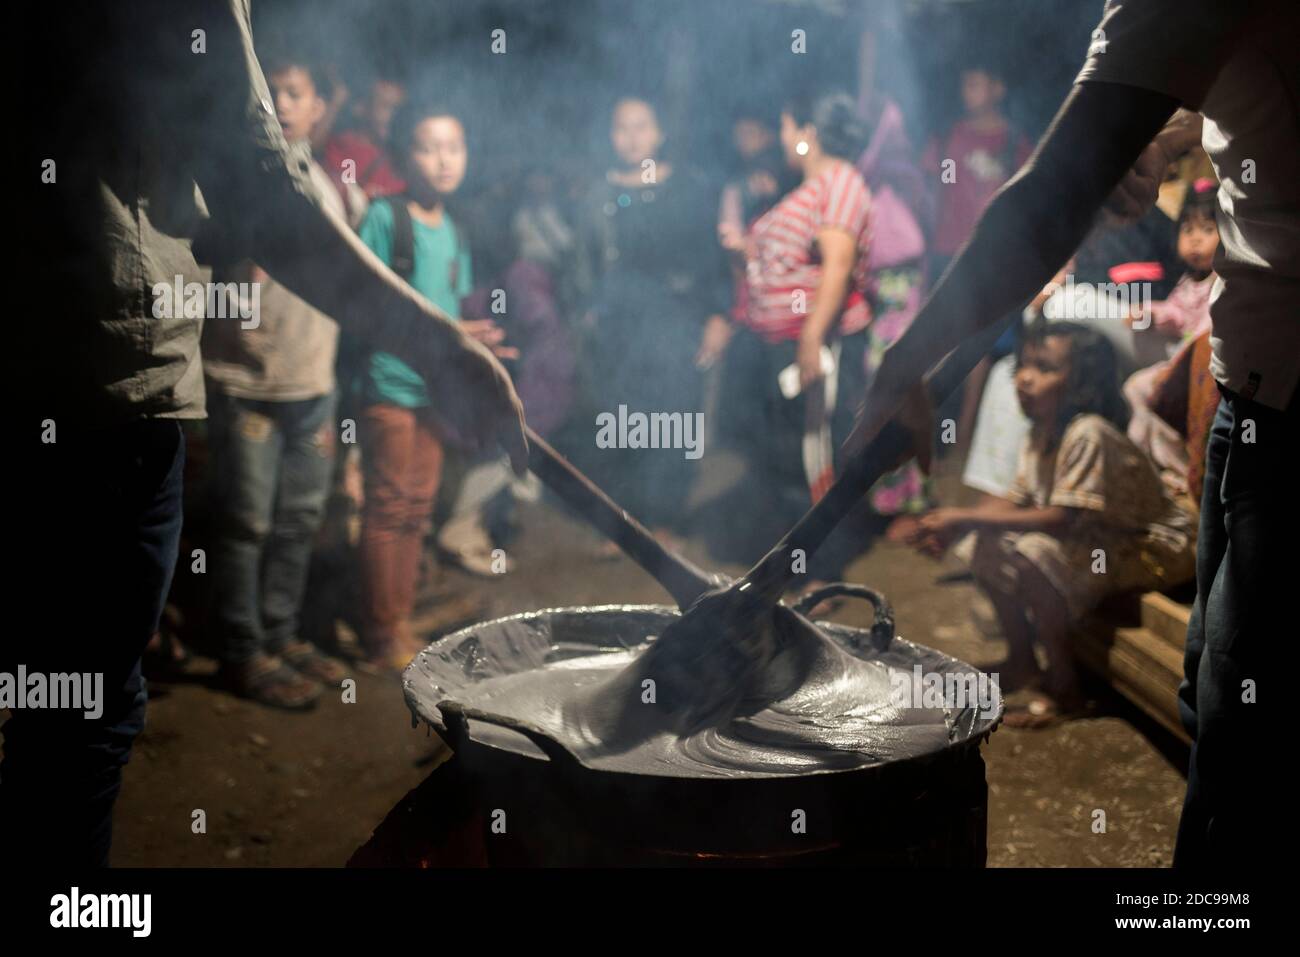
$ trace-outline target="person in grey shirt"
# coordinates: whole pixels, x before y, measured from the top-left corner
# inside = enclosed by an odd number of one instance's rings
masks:
[[[1197,594],[1189,627],[1179,704],[1184,725],[1193,739],[1186,797],[1174,855],[1176,867],[1241,869],[1280,858],[1282,847],[1280,704],[1286,697],[1286,680],[1273,681],[1275,649],[1295,630],[1292,602],[1296,542],[1300,542],[1300,499],[1294,488],[1300,442],[1300,123],[1300,6],[1292,0],[1109,0],[1076,83],[1026,166],[1001,190],[907,332],[888,350],[870,387],[850,447],[859,448],[876,435],[904,404],[921,375],[952,349],[1027,300],[1075,250],[1102,208],[1132,220],[1151,208],[1168,165],[1199,141],[1216,167],[1221,244],[1215,258],[1211,370],[1223,396],[1209,440],[1197,557]]]
[[[178,556],[183,450],[178,420],[203,417],[204,395],[199,349],[202,320],[160,291],[201,279],[192,240],[206,216],[220,221],[227,246],[210,254],[226,262],[251,258],[283,285],[369,346],[398,355],[419,371],[441,396],[440,409],[465,436],[502,444],[520,473],[527,465],[521,406],[507,374],[493,356],[381,264],[322,203],[304,162],[291,160],[253,44],[247,0],[133,0],[129,3],[21,4],[18,29],[27,53],[42,64],[41,82],[30,91],[22,149],[38,185],[34,213],[24,224],[22,280],[37,292],[40,306],[17,325],[15,391],[21,399],[24,464],[19,536],[25,562],[14,592],[35,618],[0,649],[0,672],[102,674],[103,694],[98,716],[52,709],[16,709],[5,727],[5,757],[0,769],[0,839],[12,860],[95,866],[108,862],[112,808],[133,741],[143,725],[145,696],[139,656],[156,626]],[[203,568],[198,557],[186,555],[182,574]]]

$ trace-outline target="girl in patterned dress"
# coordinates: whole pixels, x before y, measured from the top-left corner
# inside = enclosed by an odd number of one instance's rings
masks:
[[[975,583],[991,601],[1010,648],[1007,659],[987,668],[999,677],[1003,692],[1026,688],[1022,702],[1008,706],[1005,721],[1013,727],[1044,727],[1082,705],[1067,637],[1069,628],[1111,593],[1165,588],[1190,579],[1194,571],[1195,522],[1191,514],[1168,494],[1151,461],[1124,433],[1129,413],[1119,390],[1114,350],[1099,332],[1071,322],[1037,323],[1028,329],[1018,355],[1015,383],[1018,400],[1032,427],[1022,446],[1016,476],[1004,499],[989,498],[974,508],[940,508],[922,517],[910,541],[923,551],[938,557],[953,541],[974,534],[970,563]],[[1045,651],[1048,667],[1040,672],[1034,646]]]

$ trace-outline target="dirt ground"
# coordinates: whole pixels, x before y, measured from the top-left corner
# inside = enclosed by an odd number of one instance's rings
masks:
[[[396,679],[358,673],[355,704],[331,693],[314,712],[287,715],[235,698],[214,685],[215,663],[199,657],[180,679],[153,680],[148,725],[127,772],[117,812],[114,863],[120,866],[340,866],[403,795],[425,778],[443,752],[439,740],[412,726]],[[1169,866],[1185,781],[1180,767],[1186,756],[1168,736],[1104,687],[1097,687],[1097,716],[1042,731],[998,730],[984,748],[989,787],[988,862],[990,866]],[[509,549],[515,571],[490,580],[444,571],[438,587],[482,596],[489,617],[551,606],[617,602],[665,602],[668,596],[647,576],[625,559],[602,559],[595,534],[556,509],[542,503],[522,510],[522,533]],[[981,636],[969,619],[974,592],[969,584],[936,584],[940,565],[883,541],[854,564],[846,577],[881,589],[896,607],[899,635],[972,662],[997,659],[1004,649]],[[832,617],[850,624],[869,624],[870,608],[850,603]],[[191,823],[198,808],[206,814],[206,834],[193,834]],[[692,542],[692,558],[710,565]],[[1104,833],[1094,826],[1104,811]]]

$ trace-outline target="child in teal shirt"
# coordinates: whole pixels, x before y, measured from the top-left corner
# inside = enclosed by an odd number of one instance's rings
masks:
[[[410,215],[413,238],[412,270],[403,278],[427,299],[454,318],[459,318],[460,302],[472,289],[471,261],[468,249],[458,229],[444,208],[439,225],[430,225]],[[429,399],[422,378],[405,363],[390,353],[374,352],[366,365],[362,385],[365,403],[389,402],[405,408],[416,408],[429,405]],[[393,266],[395,213],[392,202],[408,202],[405,194],[373,203],[359,230],[360,239],[388,265]]]
[[[404,362],[384,351],[370,354],[362,365],[360,431],[364,484],[360,557],[363,598],[361,639],[372,664],[386,670],[400,670],[422,646],[411,631],[410,620],[416,596],[423,541],[430,523],[445,456],[445,443],[424,380]],[[445,209],[445,200],[461,185],[468,163],[464,128],[451,109],[414,98],[401,107],[392,125],[392,155],[408,185],[406,193],[373,203],[358,235],[376,254],[424,296],[452,317],[459,317],[459,302],[472,288],[468,247]],[[468,332],[490,346],[497,346],[503,334],[491,321],[464,323]]]

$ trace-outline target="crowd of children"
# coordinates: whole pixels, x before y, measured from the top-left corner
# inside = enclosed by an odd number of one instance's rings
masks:
[[[752,105],[735,116],[735,173],[718,187],[670,147],[651,99],[627,94],[610,107],[610,163],[586,188],[556,168],[532,167],[508,214],[511,254],[493,276],[477,275],[459,191],[473,163],[464,108],[379,74],[350,102],[331,73],[304,57],[285,53],[266,58],[277,119],[333,214],[348,223],[376,257],[512,367],[530,420],[666,541],[691,530],[685,503],[701,465],[687,456],[649,449],[594,456],[581,428],[592,411],[697,411],[716,376],[710,437],[742,458],[756,506],[748,557],[819,497],[835,476],[842,442],[881,354],[909,326],[927,288],[967,236],[982,207],[1028,154],[1028,140],[1002,115],[1003,81],[983,65],[961,74],[965,117],[917,157],[897,103],[830,90],[792,96],[771,116]],[[301,614],[314,545],[328,510],[341,501],[358,515],[347,559],[360,589],[352,615],[361,657],[377,670],[398,671],[423,644],[412,623],[432,555],[480,575],[509,571],[492,518],[495,503],[532,495],[499,456],[474,449],[438,412],[452,397],[393,354],[362,349],[252,261],[216,266],[217,277],[261,282],[260,325],[210,322],[202,347],[208,394],[215,642],[231,689],[270,706],[305,709],[347,666],[304,638]],[[1066,637],[1070,624],[1111,592],[1176,584],[1191,575],[1196,445],[1205,435],[1204,401],[1177,401],[1200,379],[1215,242],[1209,183],[1191,185],[1178,222],[1178,251],[1188,271],[1165,299],[1120,321],[1068,322],[1061,288],[1076,266],[1068,262],[969,383],[961,428],[968,484],[984,494],[974,509],[936,508],[930,482],[914,462],[881,480],[860,511],[890,521],[893,537],[937,556],[953,544],[990,602],[1011,651],[999,669],[1006,689],[1023,684],[1031,694],[1009,720],[1045,724],[1078,703]],[[816,565],[813,579],[836,576],[865,543],[854,531]],[[1147,335],[1170,343],[1159,364],[1134,372],[1127,338]],[[356,443],[339,440],[339,421],[355,422]],[[1040,674],[1034,646],[1044,650],[1049,666]]]

